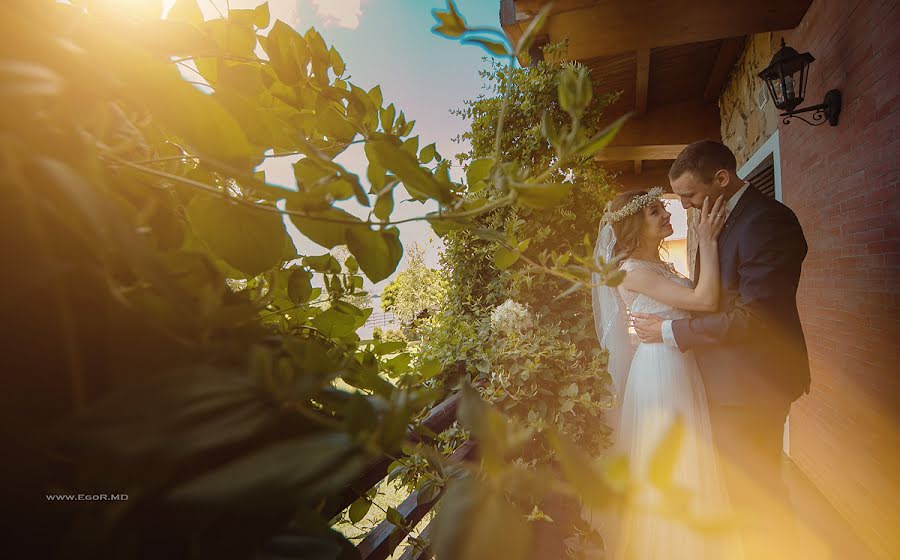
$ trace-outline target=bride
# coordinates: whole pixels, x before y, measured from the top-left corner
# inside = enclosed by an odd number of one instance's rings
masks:
[[[741,558],[739,541],[729,533],[699,532],[680,519],[663,514],[665,495],[650,482],[650,458],[677,418],[683,423],[684,436],[673,472],[672,485],[686,491],[688,512],[699,518],[714,519],[728,511],[728,500],[712,446],[712,436],[703,384],[693,354],[659,343],[639,343],[635,349],[628,331],[628,314],[636,312],[660,315],[667,319],[685,318],[693,311],[713,311],[718,301],[719,281],[717,237],[725,221],[722,196],[710,208],[709,199],[704,203],[697,229],[702,266],[696,286],[660,259],[660,243],[673,233],[669,215],[661,201],[662,188],[648,190],[624,193],[611,202],[602,221],[595,254],[606,262],[618,260],[620,269],[626,272],[624,281],[616,288],[599,285],[599,274],[594,277],[593,299],[595,323],[602,348],[609,350],[609,371],[613,381],[617,407],[610,412],[610,423],[615,431],[612,454],[628,456],[632,478],[639,482],[639,488],[616,518],[608,520],[609,514],[585,511],[586,518],[603,532],[609,560],[686,560],[715,560]]]

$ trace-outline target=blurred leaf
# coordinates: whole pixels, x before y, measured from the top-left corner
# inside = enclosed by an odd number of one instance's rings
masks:
[[[604,480],[591,466],[592,458],[575,446],[569,441],[551,430],[548,434],[548,439],[556,452],[556,456],[566,478],[578,493],[583,502],[587,505],[596,508],[604,508],[609,506],[611,492]]]
[[[166,18],[172,21],[178,21],[192,24],[198,26],[204,22],[204,18],[196,0],[176,0],[169,12]]]
[[[346,243],[346,232],[357,229],[366,230],[362,221],[346,211],[331,206],[327,210],[312,212],[310,217],[291,215],[291,220],[304,235],[316,243],[330,249]],[[292,204],[289,200],[288,208],[292,209]]]
[[[310,267],[317,272],[333,274],[337,274],[341,272],[341,268],[340,264],[332,254],[328,253],[318,256],[304,256],[302,260],[303,264]]]
[[[403,249],[399,236],[399,229],[392,227],[380,231],[358,228],[348,229],[346,236],[347,246],[356,259],[361,269],[373,283],[377,283],[391,275],[401,260],[403,253]]]
[[[609,126],[597,134],[577,149],[577,155],[581,157],[591,157],[595,155],[608,145],[611,141],[621,129],[625,122],[631,117],[632,112],[622,116]]]
[[[336,76],[340,76],[343,75],[345,69],[345,65],[343,60],[337,50],[332,46],[330,50],[329,49],[330,64]]]
[[[487,157],[472,161],[466,171],[467,181],[470,186],[475,184],[487,178],[495,163],[494,157]]]
[[[426,164],[433,160],[437,155],[435,142],[423,147],[419,154],[419,160],[421,164]]]
[[[466,32],[467,28],[465,20],[459,13],[453,0],[447,0],[447,7],[445,12],[438,9],[433,9],[432,13],[438,23],[432,28],[432,32],[450,38],[455,38],[459,37]]]
[[[371,507],[372,503],[369,499],[364,496],[357,499],[350,507],[348,513],[348,517],[352,523],[358,523],[364,519]]]
[[[365,150],[369,160],[395,174],[403,183],[409,193],[415,197],[428,198],[433,198],[443,202],[449,202],[452,198],[447,186],[440,183],[429,173],[421,168],[416,158],[395,144],[387,140],[373,140],[366,143]]]
[[[525,560],[530,552],[532,536],[524,516],[517,508],[512,505],[503,493],[485,487],[472,479],[452,480],[440,502],[435,527],[433,545],[435,557],[445,559],[490,560],[501,558],[505,560]]]
[[[547,183],[543,184],[522,183],[512,185],[518,195],[518,201],[527,206],[535,208],[549,208],[558,204],[567,196],[573,187],[572,183]]]
[[[463,44],[474,44],[482,47],[489,53],[498,56],[509,56],[510,54],[505,44],[503,43],[482,38],[468,38],[460,40]]]
[[[281,20],[277,20],[266,38],[260,41],[271,62],[272,66],[280,79],[285,85],[294,86],[307,77],[306,67],[310,61],[309,50],[305,39],[291,27]]]
[[[299,305],[310,301],[312,293],[312,274],[304,269],[297,268],[291,271],[288,281],[288,294],[292,302]]]
[[[684,419],[679,415],[674,419],[672,424],[651,456],[648,463],[648,475],[651,482],[662,490],[671,487],[676,464],[679,458],[685,434]]]
[[[341,488],[361,473],[365,464],[349,436],[341,433],[321,433],[290,439],[272,444],[238,458],[171,490],[166,497],[169,502],[227,509],[237,508],[246,513],[277,508],[290,508],[311,501]]]
[[[518,261],[520,254],[516,251],[511,251],[502,247],[497,249],[494,253],[493,261],[495,266],[500,270],[504,270],[510,267]]]
[[[251,277],[280,264],[285,258],[284,251],[287,235],[280,214],[244,206],[220,197],[198,194],[189,203],[187,211],[191,226],[195,234],[209,247],[212,252],[229,264]]]
[[[528,26],[521,36],[516,46],[516,53],[521,54],[528,53],[532,43],[544,26],[548,16],[553,6],[553,2],[547,2],[531,20]]]
[[[389,507],[387,511],[386,517],[388,521],[398,527],[402,527],[406,524],[404,516],[394,507]]]

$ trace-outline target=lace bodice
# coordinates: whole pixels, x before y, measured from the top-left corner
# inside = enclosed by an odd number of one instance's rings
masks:
[[[677,319],[689,317],[689,313],[658,301],[646,295],[625,289],[621,284],[618,288],[624,302],[630,312],[647,313],[661,316],[665,319]],[[693,286],[692,281],[681,275],[671,267],[661,263],[655,263],[648,261],[633,259],[628,259],[622,262],[620,268],[628,272],[639,269],[650,270],[668,279],[689,287]]]

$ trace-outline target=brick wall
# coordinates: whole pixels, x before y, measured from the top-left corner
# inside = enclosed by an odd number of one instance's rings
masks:
[[[783,199],[797,213],[810,245],[799,295],[800,309],[809,346],[813,377],[811,392],[794,404],[791,414],[791,457],[880,556],[900,558],[900,347],[900,199],[898,195],[900,112],[900,4],[894,0],[814,0],[800,26],[784,35],[788,44],[801,52],[810,51],[816,59],[811,68],[805,105],[819,103],[828,89],[837,88],[842,92],[844,106],[838,127],[812,127],[796,120],[780,127]]]

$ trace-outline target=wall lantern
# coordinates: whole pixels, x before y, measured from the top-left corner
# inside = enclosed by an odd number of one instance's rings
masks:
[[[782,111],[783,123],[787,125],[794,116],[813,126],[818,126],[827,122],[832,126],[836,126],[841,108],[841,96],[839,90],[831,90],[826,93],[823,103],[799,109],[796,108],[804,101],[809,65],[816,59],[808,52],[801,54],[787,45],[782,37],[781,47],[773,57],[768,67],[758,74],[766,83],[770,96],[774,101],[776,107]],[[812,112],[812,123],[798,114]]]

